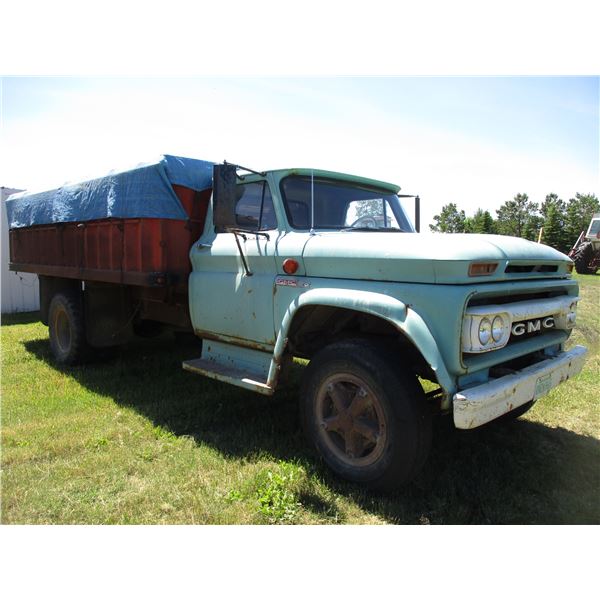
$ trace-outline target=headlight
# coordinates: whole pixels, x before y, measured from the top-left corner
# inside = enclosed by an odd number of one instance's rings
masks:
[[[507,313],[489,313],[478,307],[473,307],[465,316],[462,333],[462,351],[469,353],[479,353],[488,351],[498,349],[506,345],[510,336],[510,315]]]
[[[480,343],[485,346],[489,341],[491,337],[492,333],[492,326],[490,321],[486,317],[480,321],[479,327],[479,331],[478,335]]]
[[[492,337],[495,343],[501,340],[505,330],[504,320],[503,320],[502,316],[498,315],[494,319],[492,323]]]

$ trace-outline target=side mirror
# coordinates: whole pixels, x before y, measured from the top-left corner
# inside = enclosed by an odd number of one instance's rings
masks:
[[[235,211],[237,202],[236,165],[223,164],[213,166],[213,223],[217,231],[226,231],[227,229],[236,227],[236,218]]]

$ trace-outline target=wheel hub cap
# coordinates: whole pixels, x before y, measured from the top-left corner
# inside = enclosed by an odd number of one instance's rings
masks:
[[[316,416],[320,423],[320,436],[329,449],[342,461],[353,466],[368,466],[380,458],[386,439],[384,414],[381,404],[371,388],[360,378],[350,373],[334,375],[323,382],[317,394]]]

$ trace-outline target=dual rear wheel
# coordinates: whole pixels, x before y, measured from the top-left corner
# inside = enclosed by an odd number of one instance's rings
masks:
[[[83,309],[80,295],[66,291],[55,294],[49,305],[48,318],[50,345],[55,358],[59,364],[70,365],[82,362],[89,356],[90,348],[86,339]]]

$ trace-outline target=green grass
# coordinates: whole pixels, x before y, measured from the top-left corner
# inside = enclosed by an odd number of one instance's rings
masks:
[[[446,417],[435,420],[433,449],[425,469],[415,481],[393,495],[377,495],[335,479],[306,446],[299,428],[296,402],[297,382],[271,399],[182,371],[180,362],[199,354],[194,344],[182,345],[169,337],[130,344],[113,360],[70,369],[57,368],[50,356],[46,329],[33,314],[2,316],[2,523],[413,523],[600,523],[600,413],[597,406],[600,395],[600,276],[583,276],[577,329],[569,342],[587,344],[591,353],[583,373],[540,400],[526,416],[514,422],[498,423],[468,432],[455,431]],[[296,365],[296,379],[301,376],[302,365]]]

